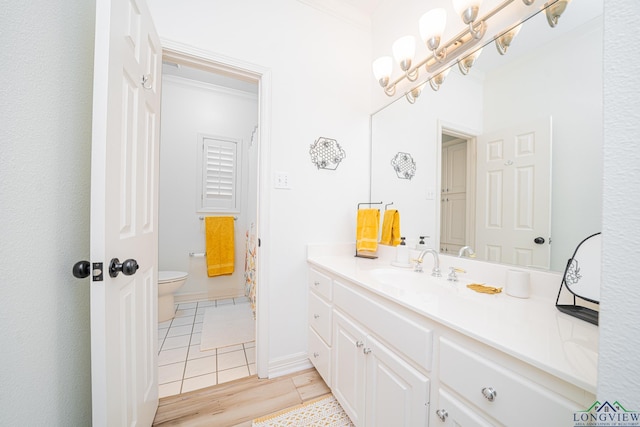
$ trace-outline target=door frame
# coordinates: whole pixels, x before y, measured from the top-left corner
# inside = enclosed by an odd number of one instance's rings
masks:
[[[436,189],[441,188],[442,182],[442,134],[445,133],[466,140],[467,146],[467,168],[466,227],[465,238],[475,251],[475,237],[476,217],[475,213],[476,205],[476,167],[477,145],[477,136],[480,132],[465,127],[460,125],[446,122],[442,120],[438,120],[437,124],[436,151]],[[439,249],[441,241],[441,203],[434,203],[435,207],[435,216],[438,220],[438,226],[434,228],[437,237],[434,241]]]
[[[268,299],[269,279],[269,253],[268,246],[261,247],[261,235],[269,236],[269,208],[268,185],[271,166],[268,154],[270,150],[271,98],[271,70],[261,66],[218,54],[181,43],[161,38],[162,58],[172,62],[226,75],[242,80],[258,83],[258,179],[257,221],[256,230],[258,241],[258,254],[256,261],[256,368],[258,378],[267,378],[269,374],[268,370],[269,362],[268,352],[269,328],[269,308],[267,303]]]

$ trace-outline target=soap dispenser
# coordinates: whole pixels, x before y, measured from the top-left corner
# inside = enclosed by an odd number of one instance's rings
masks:
[[[418,250],[422,250],[427,249],[427,245],[425,242],[424,238],[429,236],[419,236],[419,241],[416,245],[416,249]]]
[[[403,267],[410,266],[409,254],[409,250],[407,244],[406,246],[405,237],[401,237],[401,242],[396,248],[396,258],[394,263],[391,264]]]

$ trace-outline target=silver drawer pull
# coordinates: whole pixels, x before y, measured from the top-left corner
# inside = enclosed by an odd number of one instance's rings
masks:
[[[497,395],[497,391],[495,390],[491,387],[486,387],[482,389],[482,393],[483,395],[488,401],[493,402],[495,399]]]
[[[318,281],[314,281],[314,286],[316,286],[316,287],[320,285],[320,282]]]
[[[318,358],[319,357],[319,353],[318,352],[314,352],[313,355],[314,358]]]
[[[356,347],[359,348],[360,348],[364,345],[363,341],[357,341],[356,343]]]
[[[448,417],[448,412],[444,409],[438,409],[437,411],[436,409],[436,414],[440,419],[443,422],[445,422],[447,417]]]
[[[369,348],[365,348],[364,350],[363,348],[363,353],[366,354],[372,353],[370,352],[373,351]]]
[[[321,316],[319,314],[314,314],[314,319],[317,319]]]

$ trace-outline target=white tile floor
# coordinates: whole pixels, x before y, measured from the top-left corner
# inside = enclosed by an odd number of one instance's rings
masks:
[[[239,303],[249,301],[246,297],[213,301],[201,301],[177,304],[176,314],[174,319],[159,324],[158,336],[159,342],[158,370],[159,388],[159,397],[174,395],[222,383],[255,374],[256,370],[255,359],[255,341],[200,352],[200,339],[203,323],[204,313],[207,307],[218,305]]]

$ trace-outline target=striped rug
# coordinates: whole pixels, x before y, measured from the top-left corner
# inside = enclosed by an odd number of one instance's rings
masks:
[[[252,427],[318,427],[354,427],[349,418],[333,395],[329,394],[304,403],[292,408],[273,414],[253,420]]]

